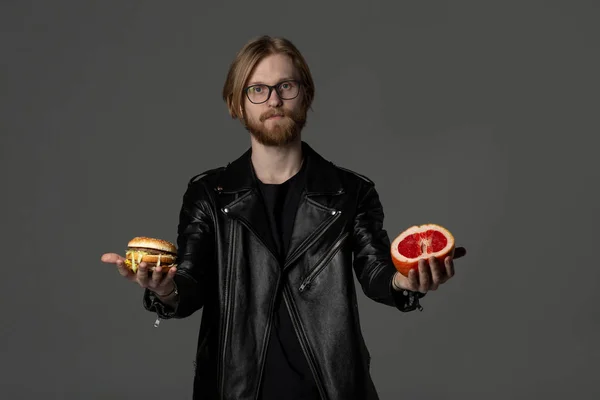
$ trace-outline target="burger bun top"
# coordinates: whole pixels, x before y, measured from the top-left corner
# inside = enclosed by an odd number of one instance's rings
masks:
[[[128,242],[128,248],[145,248],[150,249],[176,254],[177,250],[176,246],[172,243],[161,239],[140,236],[132,239]]]

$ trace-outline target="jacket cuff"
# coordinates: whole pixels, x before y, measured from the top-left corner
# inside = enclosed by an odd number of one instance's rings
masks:
[[[396,290],[393,286],[393,277],[390,283],[390,290],[396,307],[403,312],[409,312],[417,309],[422,312],[423,308],[420,304],[419,299],[425,296],[425,294],[420,292],[416,292],[404,289],[400,290]]]
[[[164,319],[168,319],[175,318],[177,313],[177,306],[175,309],[166,304],[162,303],[155,293],[145,288],[143,298],[143,305],[146,310],[156,313],[159,318]]]

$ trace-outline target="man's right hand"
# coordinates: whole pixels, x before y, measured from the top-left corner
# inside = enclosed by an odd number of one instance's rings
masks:
[[[148,265],[144,262],[140,263],[136,273],[135,273],[124,264],[125,258],[115,253],[107,253],[102,255],[101,260],[103,262],[116,265],[119,272],[122,276],[133,282],[137,282],[142,288],[146,288],[157,294],[159,296],[163,297],[172,293],[175,286],[173,280],[177,268],[172,266],[166,274],[162,272],[162,267],[158,267],[153,271],[151,275],[148,272]]]

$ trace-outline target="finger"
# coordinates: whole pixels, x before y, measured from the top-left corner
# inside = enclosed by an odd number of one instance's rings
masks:
[[[101,261],[107,263],[115,264],[116,262],[120,260],[124,260],[124,258],[118,254],[114,253],[106,253],[101,256]]]
[[[446,257],[444,264],[445,264],[446,273],[448,277],[449,278],[453,277],[455,273],[454,266],[453,258],[451,257]]]
[[[454,251],[454,255],[453,258],[455,259],[463,257],[466,255],[466,249],[463,247],[456,247]]]
[[[423,293],[427,292],[431,284],[431,276],[430,267],[426,259],[421,259],[418,264],[419,274],[419,291]]]
[[[121,260],[117,260],[115,263],[117,267],[118,271],[122,276],[126,276],[132,272],[126,267],[125,263]]]
[[[165,277],[164,282],[166,284],[173,280],[176,274],[177,268],[174,266],[170,268]]]
[[[125,277],[130,280],[135,280],[135,275],[125,264],[123,260],[117,260],[115,263],[117,266],[118,271],[121,276]]]
[[[419,287],[419,284],[418,271],[413,268],[409,270],[408,279],[408,285],[410,290],[413,291],[418,291]]]
[[[170,285],[176,273],[176,267],[172,267],[165,273],[163,269],[163,271],[161,274],[161,279],[162,279],[159,284],[159,287],[165,287]]]
[[[163,274],[161,265],[157,267],[155,267],[153,273],[152,271],[151,286],[153,288],[157,288],[161,283],[164,277]]]
[[[440,284],[445,282],[446,278],[446,271],[441,262],[435,257],[430,257],[429,262],[432,278],[432,286],[438,287]],[[431,289],[434,290],[436,289]]]
[[[137,280],[141,287],[147,288],[150,280],[148,274],[148,266],[146,262],[141,262],[138,266],[137,275],[136,273]]]

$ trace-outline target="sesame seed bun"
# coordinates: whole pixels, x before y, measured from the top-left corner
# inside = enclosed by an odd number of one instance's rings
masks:
[[[124,264],[134,272],[136,272],[139,264],[144,261],[152,272],[159,265],[162,272],[167,272],[171,267],[176,266],[177,249],[174,244],[164,240],[147,237],[136,237],[129,241]]]

